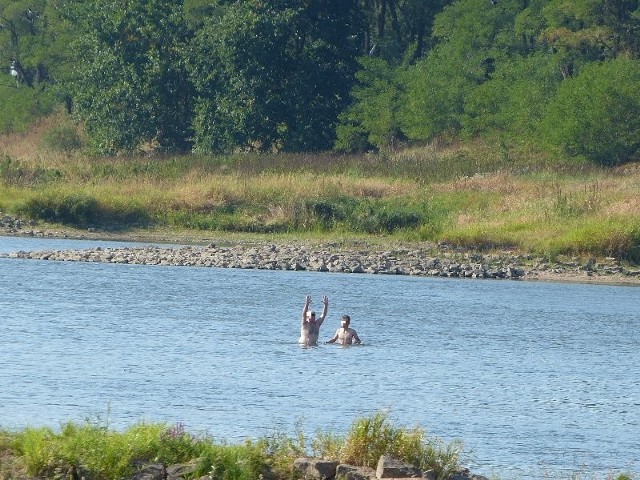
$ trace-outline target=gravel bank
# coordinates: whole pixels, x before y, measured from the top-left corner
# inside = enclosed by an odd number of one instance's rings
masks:
[[[145,246],[128,248],[97,248],[86,250],[59,250],[16,252],[0,255],[5,258],[85,262],[102,262],[128,264],[307,271],[365,274],[406,275],[479,279],[539,280],[640,285],[640,268],[630,268],[613,258],[598,259],[590,258],[584,260],[573,258],[552,262],[542,257],[508,252],[485,253],[459,249],[445,245],[413,245],[382,248],[376,245],[331,243],[311,244],[293,243],[279,244],[267,242],[244,242],[236,244],[224,245]],[[0,215],[0,234],[44,237],[49,238],[94,238],[113,239],[114,235],[91,231],[70,233],[62,231],[38,230],[34,224]],[[141,240],[123,235],[116,235],[119,240]]]

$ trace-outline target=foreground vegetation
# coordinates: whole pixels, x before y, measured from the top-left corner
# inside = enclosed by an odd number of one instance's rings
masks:
[[[286,479],[296,478],[292,462],[299,457],[309,455],[358,466],[376,467],[380,455],[388,454],[426,469],[433,469],[440,479],[445,479],[460,466],[461,444],[457,441],[446,443],[436,438],[429,438],[423,429],[395,426],[385,413],[379,412],[367,417],[356,419],[345,436],[319,432],[310,441],[299,432],[294,439],[277,432],[267,437],[235,445],[220,443],[207,436],[195,436],[186,432],[181,424],[173,426],[139,423],[122,432],[113,431],[101,422],[66,423],[57,431],[47,428],[29,428],[16,432],[0,431],[0,479],[9,479],[26,475],[43,478],[53,478],[75,469],[96,480],[126,478],[134,473],[135,468],[148,463],[177,464],[195,461],[197,466],[192,478],[208,475],[213,479],[227,480]]]
[[[398,426],[393,423],[386,412],[377,412],[369,416],[356,419],[344,436],[319,431],[313,438],[307,439],[298,427],[294,439],[278,431],[257,440],[247,440],[242,444],[234,445],[218,442],[209,436],[197,436],[187,432],[182,424],[174,425],[139,423],[121,432],[113,431],[100,420],[81,423],[66,423],[58,430],[29,427],[17,432],[0,430],[0,479],[22,478],[26,476],[42,478],[72,478],[74,472],[95,480],[127,478],[144,465],[161,463],[167,466],[192,462],[196,468],[190,478],[200,478],[206,475],[213,480],[279,480],[300,478],[293,468],[294,459],[304,456],[312,456],[357,466],[376,467],[380,456],[388,455],[420,467],[424,471],[433,470],[439,480],[445,480],[454,472],[462,468],[460,463],[463,453],[462,443],[458,440],[447,443],[441,439],[427,436],[423,428]],[[628,473],[621,473],[607,478],[617,480],[632,480]]]
[[[77,148],[63,149],[67,138],[59,132],[73,130],[63,116],[49,118],[29,133],[0,136],[0,211],[25,218],[72,227],[122,231],[163,229],[206,233],[212,236],[239,233],[284,240],[298,238],[328,240],[365,239],[383,242],[441,242],[468,248],[507,249],[555,257],[559,255],[612,256],[634,263],[640,262],[640,165],[632,163],[613,168],[540,154],[534,151],[478,142],[444,145],[437,144],[385,152],[355,155],[321,154],[243,154],[212,156],[183,155],[179,156],[144,155],[121,157],[89,157]]]

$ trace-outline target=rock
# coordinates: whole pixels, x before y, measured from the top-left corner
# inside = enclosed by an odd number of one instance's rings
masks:
[[[589,272],[593,272],[595,269],[597,263],[595,258],[591,257],[587,261],[583,267],[582,267],[585,271]]]
[[[510,266],[508,269],[507,276],[508,278],[517,279],[522,278],[525,274],[525,273],[524,269],[518,267]]]
[[[182,480],[186,478],[193,478],[193,474],[196,470],[198,465],[198,461],[197,459],[190,462],[182,464],[173,465],[166,468],[166,480]]]
[[[412,465],[405,463],[386,455],[380,457],[377,467],[376,473],[378,479],[394,479],[417,478],[422,477],[422,471],[418,468]]]
[[[336,478],[340,478],[342,480],[376,480],[376,472],[373,468],[367,467],[359,467],[351,465],[343,464],[337,465],[336,474]]]
[[[546,258],[529,255],[515,255],[510,252],[483,254],[479,252],[470,252],[448,245],[440,244],[437,257],[431,256],[434,250],[407,249],[381,250],[344,247],[337,243],[326,243],[312,248],[304,245],[290,244],[279,246],[272,244],[243,244],[221,247],[215,245],[171,247],[153,246],[113,248],[98,247],[91,250],[42,251],[36,252],[0,253],[0,258],[14,258],[59,261],[103,262],[125,264],[187,266],[279,270],[309,271],[442,277],[456,277],[468,279],[509,279],[513,280],[542,278],[541,272],[546,272],[545,279],[551,274],[562,276],[588,275],[593,278],[602,278],[615,275],[637,282],[640,275],[640,270],[624,268],[613,256],[601,260],[590,258],[583,264],[577,258],[567,262],[550,263]],[[0,232],[16,234],[10,230],[20,222],[0,213]],[[22,230],[21,235],[62,237],[61,232],[29,232]]]
[[[131,477],[131,480],[164,480],[166,477],[166,470],[164,464],[150,464],[144,466],[137,472]]]
[[[487,477],[471,474],[468,469],[463,469],[453,473],[449,476],[448,480],[488,480]]]
[[[294,461],[294,470],[302,474],[305,480],[325,480],[334,478],[336,475],[336,471],[338,464],[337,462],[327,460],[303,457],[304,458],[299,458]]]

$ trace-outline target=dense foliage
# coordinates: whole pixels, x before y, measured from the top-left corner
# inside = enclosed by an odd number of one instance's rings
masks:
[[[94,152],[132,151],[147,143],[166,150],[209,152],[260,150],[272,151],[363,150],[460,138],[482,137],[508,146],[526,144],[611,166],[637,158],[640,147],[640,9],[638,0],[307,0],[182,0],[98,1],[62,0],[0,0],[0,131],[17,131],[61,103],[85,128]]]
[[[204,20],[191,45],[191,79],[197,91],[197,105],[194,120],[196,151],[230,151],[238,148],[249,149],[304,151],[331,148],[337,115],[346,105],[355,67],[357,28],[354,22],[358,5],[352,0],[305,2],[295,0],[281,0],[266,2],[232,2],[216,15]]]

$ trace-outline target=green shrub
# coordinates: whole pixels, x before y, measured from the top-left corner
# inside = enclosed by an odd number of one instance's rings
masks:
[[[42,140],[44,147],[51,150],[67,153],[80,149],[83,145],[82,140],[75,126],[66,124],[62,124],[53,127],[43,135]]]
[[[90,423],[77,424],[69,422],[63,425],[59,433],[54,433],[51,429],[45,428],[38,429],[28,428],[13,437],[13,449],[22,459],[22,464],[30,475],[48,478],[53,478],[54,472],[80,470],[97,480],[103,479],[124,478],[132,473],[136,462],[162,462],[167,465],[186,462],[199,457],[207,447],[207,442],[186,434],[180,424],[171,428],[161,424],[137,424],[122,433],[110,431],[103,426]]]
[[[450,443],[446,443],[439,439],[429,439],[423,445],[417,465],[424,471],[433,470],[436,474],[437,480],[446,480],[452,474],[459,469],[459,463],[463,448],[462,441],[455,440]]]
[[[341,450],[339,461],[350,464],[368,466],[375,469],[381,455],[388,455],[419,467],[425,471],[432,469],[438,480],[445,480],[452,473],[459,468],[459,461],[463,443],[456,441],[447,444],[439,439],[427,439],[424,431],[417,427],[409,429],[395,426],[391,423],[386,412],[377,412],[369,417],[360,418],[353,422]]]
[[[392,425],[386,413],[382,412],[377,412],[370,416],[358,419],[353,423],[347,435],[341,461],[348,464],[367,466],[375,468],[382,455],[390,455],[417,465],[420,457],[423,437],[423,432],[419,429],[406,430]]]
[[[261,449],[264,459],[274,478],[279,479],[292,479],[297,477],[293,469],[293,464],[295,459],[306,455],[305,448],[305,438],[302,432],[300,422],[296,423],[296,437],[292,438],[280,430],[276,430],[271,434],[258,440],[256,447]],[[326,456],[322,458],[331,458]]]
[[[26,200],[15,208],[15,213],[28,218],[47,222],[58,223],[79,227],[101,226],[109,228],[123,228],[129,226],[144,226],[149,224],[151,218],[150,213],[141,206],[134,203],[107,205],[101,203],[91,196],[84,194],[69,194],[43,193]]]
[[[306,230],[317,229],[324,231],[330,231],[349,219],[353,214],[354,209],[358,206],[357,200],[346,197],[339,197],[331,199],[308,200],[304,202],[302,209],[304,213],[302,217],[292,226],[299,228],[301,227]]]
[[[28,130],[37,119],[44,117],[53,111],[57,103],[54,94],[48,90],[43,90],[24,87],[18,88],[3,88],[0,97],[0,134],[15,132],[23,132]]]
[[[569,155],[582,156],[595,163],[608,166],[629,161],[640,153],[640,60],[621,58],[587,65],[575,77],[563,81],[550,105],[542,124],[543,137]]]
[[[640,221],[631,222],[613,217],[605,220],[597,219],[586,221],[554,239],[553,245],[545,248],[555,254],[580,254],[589,253],[594,255],[615,257],[635,263],[640,262]]]
[[[305,455],[305,442],[299,426],[296,439],[281,433],[237,445],[215,444],[210,437],[197,437],[186,432],[182,424],[173,425],[139,423],[121,432],[110,431],[103,423],[87,422],[81,424],[65,423],[58,433],[48,428],[29,428],[17,433],[0,434],[0,453],[7,454],[11,461],[4,470],[4,457],[0,472],[7,471],[10,476],[0,478],[23,478],[25,473],[31,477],[48,478],[86,476],[95,480],[107,480],[131,476],[137,466],[152,463],[171,465],[196,461],[195,479],[205,476],[219,480],[293,479],[299,478],[293,468],[294,459]],[[346,437],[318,433],[311,443],[315,456],[346,463],[375,467],[381,455],[390,455],[426,470],[434,469],[438,480],[444,480],[458,468],[461,445],[458,441],[446,444],[437,439],[426,439],[424,431],[416,427],[410,429],[394,426],[385,412],[380,412],[354,421]]]
[[[10,156],[6,155],[0,162],[0,182],[7,186],[32,186],[57,180],[62,177],[62,173],[57,169],[49,169],[41,167],[30,167],[17,160],[13,160]]]
[[[353,102],[340,118],[341,122],[336,131],[337,139],[335,145],[336,150],[353,152],[366,150],[372,145],[376,147],[384,147],[392,144],[403,136],[399,127],[396,113],[399,107],[400,86],[397,73],[383,59],[366,57],[360,59],[361,68],[356,74],[358,85],[352,91]]]
[[[98,203],[94,198],[84,195],[71,195],[55,196],[43,196],[31,198],[19,209],[19,213],[24,215],[32,219],[84,227],[96,224],[99,218],[99,212]]]
[[[615,477],[614,476],[614,480],[633,480],[631,476],[624,474],[620,474]]]
[[[405,200],[369,200],[365,199],[360,202],[345,222],[351,231],[373,234],[395,233],[401,231],[410,231],[414,232],[421,231],[425,225],[429,225],[432,235],[439,231],[444,217],[440,207],[432,202],[428,202]]]
[[[126,435],[110,431],[102,426],[87,423],[79,424],[69,422],[62,426],[60,433],[54,435],[49,438],[52,460],[47,477],[51,476],[49,472],[57,470],[71,471],[73,469],[82,469],[96,479],[121,478],[132,472],[131,459],[144,442],[138,440],[134,445],[130,443]]]
[[[15,435],[12,443],[12,447],[16,455],[20,457],[24,466],[29,474],[34,475],[41,475],[45,474],[52,468],[54,463],[53,446],[51,441],[54,437],[53,431],[47,428],[28,428]]]

